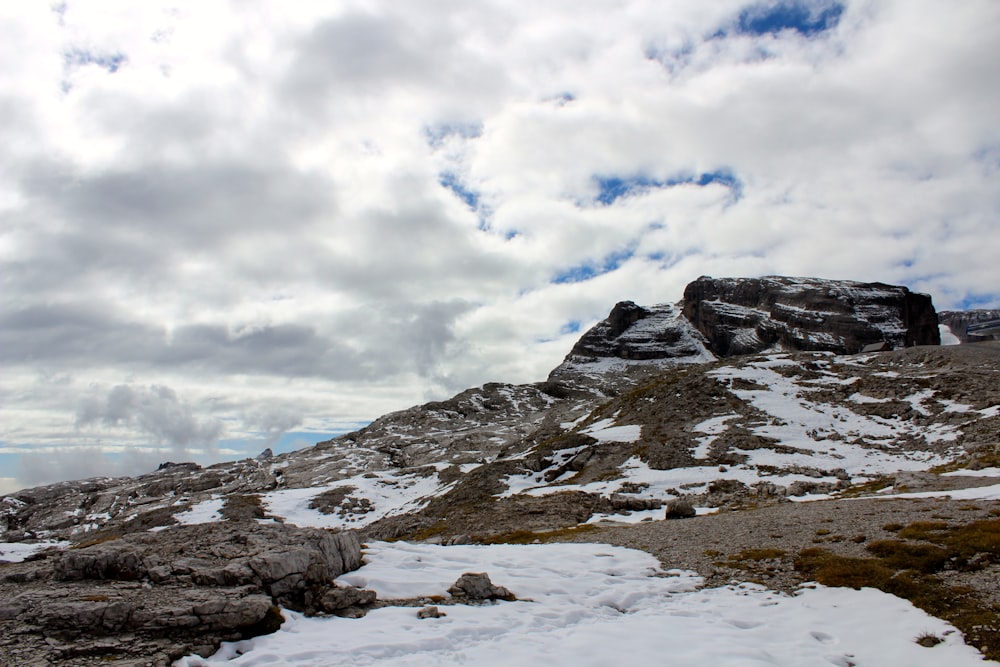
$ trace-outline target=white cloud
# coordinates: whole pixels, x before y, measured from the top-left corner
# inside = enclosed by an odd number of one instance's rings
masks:
[[[799,30],[751,25],[769,3],[635,0],[566,3],[360,2],[327,3],[115,2],[11,5],[0,8],[0,210],[2,416],[5,447],[169,447],[192,434],[247,442],[248,451],[294,428],[319,434],[488,380],[542,380],[584,329],[624,298],[646,303],[673,301],[697,275],[803,274],[902,283],[933,294],[938,307],[1000,304],[993,239],[1000,210],[1000,92],[999,7],[990,0],[947,3],[902,0],[783,3],[806,8]],[[172,430],[137,409],[117,425],[105,423],[106,401],[83,429],[74,428],[81,395],[121,385],[152,401],[153,386],[174,390]],[[601,193],[600,178],[637,184],[625,197]],[[734,183],[697,184],[724,172]]]

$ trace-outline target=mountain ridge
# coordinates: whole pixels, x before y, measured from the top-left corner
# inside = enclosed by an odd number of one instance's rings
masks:
[[[298,529],[358,533],[362,539],[398,539],[488,543],[517,533],[527,535],[663,519],[665,505],[681,501],[701,514],[825,497],[867,484],[891,488],[895,479],[954,462],[989,460],[1000,421],[1000,355],[994,343],[938,348],[936,316],[929,298],[895,286],[802,278],[716,279],[701,277],[689,287],[702,301],[645,307],[623,301],[583,336],[545,381],[520,385],[489,383],[437,401],[384,415],[360,430],[293,452],[207,466],[172,464],[137,478],[101,478],[28,489],[0,498],[0,526],[5,543],[55,547],[0,578],[0,586],[46,586],[70,545],[100,552],[100,559],[151,558],[148,544],[171,544],[191,524],[247,525],[261,541],[258,524],[277,525],[255,553],[279,554]],[[240,627],[256,626],[268,610],[248,594],[277,597],[262,576],[177,562],[161,566],[190,579],[205,596],[239,610]],[[294,603],[309,611],[350,609],[360,596],[320,588]],[[139,635],[169,640],[176,651],[218,641],[220,636],[142,626]],[[307,580],[311,559],[355,560],[356,553],[332,554],[298,556],[301,569],[282,574]],[[0,612],[30,635],[31,606]],[[897,345],[933,341],[888,352],[858,354],[871,341]],[[109,550],[105,545],[131,544],[142,535],[140,551]]]

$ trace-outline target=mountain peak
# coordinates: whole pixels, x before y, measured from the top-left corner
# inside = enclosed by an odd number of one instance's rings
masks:
[[[682,302],[645,307],[626,300],[615,305],[607,318],[585,332],[561,365],[552,372],[550,380],[569,373],[603,373],[638,365],[667,365],[704,362],[724,357],[773,351],[822,351],[843,354],[858,353],[868,345],[882,343],[894,348],[941,344],[936,314],[929,295],[915,293],[903,286],[817,278],[770,276],[759,278],[715,278],[703,276],[687,285]]]

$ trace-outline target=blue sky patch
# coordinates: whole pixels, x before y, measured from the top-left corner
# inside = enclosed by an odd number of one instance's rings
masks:
[[[74,66],[96,65],[104,69],[110,73],[116,73],[123,64],[127,62],[127,56],[121,52],[109,53],[97,53],[81,49],[74,49],[64,53],[64,58],[67,65]]]
[[[579,320],[574,320],[564,323],[560,329],[560,335],[574,334],[579,332],[581,328],[582,324]]]
[[[844,5],[840,3],[813,3],[792,1],[764,4],[757,4],[743,9],[737,19],[735,30],[738,34],[753,35],[776,35],[789,29],[808,37],[836,28],[844,11]]]
[[[995,309],[1000,308],[1000,299],[997,295],[974,294],[966,297],[958,304],[957,310]]]
[[[609,205],[619,199],[634,194],[640,194],[651,189],[657,189],[691,184],[703,187],[713,184],[719,184],[729,189],[734,197],[738,200],[742,195],[742,181],[730,170],[723,167],[710,172],[706,172],[696,175],[681,175],[662,181],[650,178],[643,175],[627,176],[597,176],[592,177],[598,188],[598,193],[595,199],[598,204]]]
[[[611,253],[598,262],[591,262],[578,265],[557,273],[550,281],[555,284],[568,284],[586,281],[598,276],[616,270],[636,253],[632,246],[623,250]]]
[[[479,207],[479,193],[466,188],[455,174],[450,172],[445,172],[439,175],[439,184],[453,192],[456,195],[468,206],[475,211]]]
[[[482,123],[443,123],[441,124],[425,127],[424,133],[428,143],[432,148],[440,148],[449,137],[456,137],[467,140],[480,137],[482,133]]]

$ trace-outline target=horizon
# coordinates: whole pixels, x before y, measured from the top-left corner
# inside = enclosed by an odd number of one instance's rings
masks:
[[[1000,4],[973,0],[956,7],[933,2],[804,0],[649,2],[461,5],[440,2],[301,4],[273,11],[266,3],[71,1],[0,9],[5,153],[0,159],[0,260],[4,299],[0,314],[0,493],[66,479],[141,474],[170,459],[211,463],[304,446],[353,430],[382,415],[492,381],[539,381],[616,302],[673,303],[697,276],[789,275],[890,283],[931,295],[937,310],[1000,309],[1000,272],[990,240],[1000,231],[1000,58]]]

